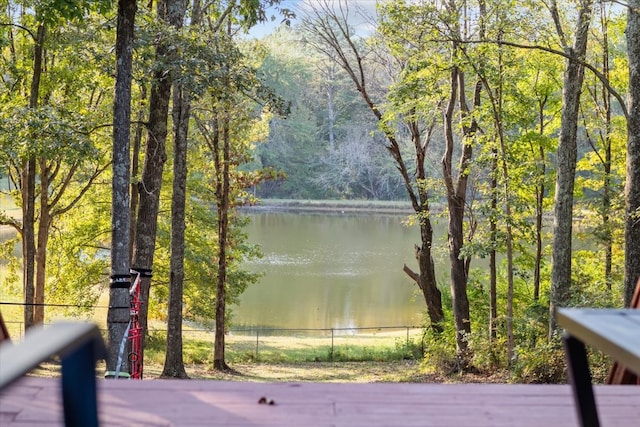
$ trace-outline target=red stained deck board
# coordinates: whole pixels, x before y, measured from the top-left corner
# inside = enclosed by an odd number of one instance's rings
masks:
[[[408,384],[374,383],[364,384],[314,383],[262,383],[194,380],[147,380],[143,381],[98,380],[100,421],[103,426],[251,426],[370,427],[380,426],[487,427],[578,426],[570,388],[566,385],[450,384]],[[26,377],[0,394],[0,425],[4,427],[54,426],[63,424],[59,379]],[[636,426],[640,417],[640,386],[596,386],[596,397],[603,426]],[[275,405],[258,404],[261,396],[274,401]]]

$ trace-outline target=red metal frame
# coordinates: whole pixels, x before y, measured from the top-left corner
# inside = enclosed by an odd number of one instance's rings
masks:
[[[129,330],[128,338],[131,342],[131,350],[129,354],[130,370],[130,378],[135,379],[142,379],[143,365],[140,357],[141,353],[143,332],[139,320],[139,316],[142,303],[140,296],[140,291],[141,271],[131,270],[136,276],[130,290],[130,294],[131,298],[130,307],[131,326]]]

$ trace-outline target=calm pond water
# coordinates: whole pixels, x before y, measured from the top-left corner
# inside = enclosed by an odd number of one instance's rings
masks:
[[[264,258],[244,264],[248,270],[265,273],[258,283],[249,287],[241,297],[240,305],[233,307],[232,327],[289,328],[344,328],[421,325],[425,308],[424,300],[413,282],[402,270],[404,262],[417,271],[413,244],[419,242],[418,228],[402,225],[403,215],[312,214],[306,213],[262,212],[249,214],[251,222],[246,229],[250,242],[261,246]]]

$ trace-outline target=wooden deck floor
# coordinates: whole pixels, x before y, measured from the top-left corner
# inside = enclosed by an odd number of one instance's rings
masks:
[[[577,426],[570,388],[565,385],[442,384],[352,383],[261,383],[193,380],[148,380],[142,381],[98,380],[100,422],[104,426],[290,426],[320,427],[355,426],[447,426],[464,427]],[[62,416],[59,379],[26,377],[0,394],[0,426],[22,427],[62,425]],[[640,418],[640,386],[596,386],[596,397],[603,426],[638,426]],[[264,397],[274,405],[258,403]]]

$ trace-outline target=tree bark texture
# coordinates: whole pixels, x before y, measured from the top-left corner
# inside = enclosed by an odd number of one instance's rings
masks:
[[[567,59],[565,67],[563,86],[561,126],[557,154],[557,169],[554,212],[552,262],[552,271],[550,297],[549,336],[553,335],[557,328],[554,314],[557,307],[565,305],[569,300],[571,284],[572,235],[573,207],[575,174],[577,158],[577,129],[581,92],[584,75],[584,66],[575,60]],[[573,47],[565,47],[565,51],[572,58],[579,60],[585,59],[589,27],[591,19],[592,0],[582,0],[580,7],[575,39]]]
[[[626,184],[625,188],[626,198],[625,245],[625,264],[624,297],[625,307],[630,305],[636,283],[640,277],[640,0],[629,0],[626,35],[629,64],[629,116],[627,124],[628,130],[626,176]]]
[[[23,264],[23,288],[25,305],[24,310],[24,319],[25,329],[30,328],[34,323],[34,312],[35,282],[34,278],[35,266],[35,190],[36,162],[35,158],[31,158],[23,163],[21,180],[22,188],[22,242]]]
[[[47,246],[49,235],[49,230],[51,222],[51,218],[49,204],[49,194],[47,190],[51,184],[49,170],[46,159],[39,159],[40,167],[40,184],[41,188],[40,195],[40,211],[38,224],[38,228],[36,252],[36,262],[34,302],[35,302],[34,311],[34,324],[40,324],[44,322],[44,302],[46,271]]]
[[[128,373],[127,363],[117,367],[119,348],[126,331],[130,312],[129,280],[130,270],[130,197],[129,193],[130,179],[130,136],[132,57],[134,34],[134,24],[137,5],[136,0],[119,0],[117,16],[116,52],[116,78],[114,99],[112,177],[111,268],[111,282],[109,294],[109,307],[107,315],[108,343],[106,366],[108,371],[121,370]],[[123,357],[125,363],[127,358]]]
[[[139,103],[140,110],[138,112],[136,128],[133,140],[133,146],[131,152],[131,170],[130,174],[131,178],[138,176],[140,165],[140,156],[144,127],[142,123],[146,115],[146,106],[147,90],[144,82],[141,86],[141,99]],[[139,195],[137,182],[130,182],[130,219],[137,218]],[[135,221],[130,220],[129,243],[130,243],[129,254],[129,260],[133,259],[133,243],[135,239]]]
[[[420,269],[419,283],[426,303],[431,326],[436,332],[442,332],[443,328],[444,315],[441,292],[437,287],[434,264],[432,253],[433,231],[430,221],[426,221],[420,223],[421,239],[422,245],[417,256]]]
[[[167,340],[165,358],[162,377],[183,378],[188,378],[185,370],[183,356],[182,325],[183,320],[182,309],[184,282],[185,223],[186,188],[187,180],[187,146],[188,128],[190,116],[190,92],[182,83],[175,83],[173,90],[173,109],[172,113],[174,126],[174,171],[172,195],[171,220],[170,279],[167,324]],[[185,9],[181,12],[184,16]]]

